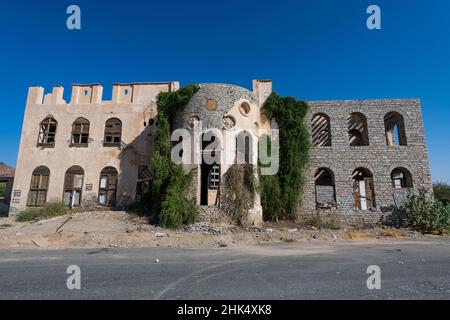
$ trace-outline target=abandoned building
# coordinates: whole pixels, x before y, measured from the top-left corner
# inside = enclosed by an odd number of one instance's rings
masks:
[[[102,86],[97,84],[73,84],[70,103],[63,100],[63,88],[57,85],[49,95],[40,87],[29,88],[10,212],[14,213],[29,207],[38,207],[50,201],[63,201],[67,206],[92,208],[101,207],[124,208],[132,204],[146,192],[152,178],[150,159],[152,151],[154,130],[157,125],[157,110],[156,101],[158,93],[179,90],[179,82],[114,84],[111,101],[102,100]],[[307,118],[313,145],[306,174],[307,178],[302,197],[300,213],[337,212],[346,217],[371,221],[403,202],[408,192],[421,189],[433,192],[419,100],[411,99],[327,101],[308,102],[310,108]],[[261,111],[264,102],[272,92],[272,82],[268,80],[254,80],[252,91],[237,86],[224,84],[203,84],[174,122],[175,128],[191,130],[199,123],[202,137],[212,130],[218,131],[225,137],[229,131],[235,133],[234,144],[217,141],[220,150],[217,163],[185,163],[185,167],[194,172],[193,200],[201,209],[200,219],[208,220],[220,213],[226,198],[221,192],[221,180],[234,160],[242,154],[245,161],[254,163],[258,146],[258,138],[264,134],[269,134],[276,123],[267,119]],[[259,198],[255,196],[255,202],[250,214],[253,224],[262,222],[262,211]],[[203,155],[211,152],[202,144],[196,152]],[[245,151],[238,150],[239,139],[244,139]]]
[[[15,170],[2,162],[0,162],[0,216],[8,215],[9,207],[11,199],[11,192],[12,192]]]

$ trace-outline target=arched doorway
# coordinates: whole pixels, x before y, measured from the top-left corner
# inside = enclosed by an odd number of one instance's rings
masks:
[[[115,207],[116,203],[116,193],[117,189],[118,173],[116,169],[112,167],[105,167],[100,174],[99,191],[98,201],[101,206],[108,207]]]

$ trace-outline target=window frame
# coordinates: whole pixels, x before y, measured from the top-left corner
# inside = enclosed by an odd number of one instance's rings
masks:
[[[90,129],[90,121],[84,118],[77,118],[72,124],[71,137],[71,141],[70,146],[73,147],[88,147],[89,143]],[[79,142],[74,142],[75,138],[74,139],[75,135],[79,136]],[[85,140],[86,138],[86,142],[82,142],[84,136]],[[80,127],[79,129],[74,128],[77,126],[81,126]]]
[[[37,145],[38,147],[47,148],[54,148],[56,143],[56,138],[58,126],[58,123],[54,117],[50,116],[49,116],[42,120],[39,124],[39,129]],[[50,129],[53,124],[55,128],[54,132],[50,132]],[[48,142],[50,136],[54,137],[53,138],[53,142],[51,143]],[[47,130],[43,132],[43,126],[47,126]]]
[[[47,203],[48,190],[50,185],[50,170],[44,166],[40,166],[35,169],[32,173],[31,178],[30,185],[27,202],[27,207],[41,207]],[[42,188],[43,177],[47,177],[46,188]],[[31,202],[32,198],[31,195],[36,191],[35,203]],[[41,197],[40,198],[41,192],[45,194],[43,203],[40,201]],[[35,177],[38,177],[38,184],[35,183]]]
[[[117,118],[109,118],[105,123],[104,137],[103,144],[104,147],[121,147],[122,143],[122,136],[123,124],[121,120]],[[117,125],[120,124],[120,130],[114,128],[114,125]],[[111,142],[107,142],[107,137],[111,136]],[[110,122],[112,127],[109,131],[108,128]],[[115,142],[114,140],[118,137],[119,141]],[[115,123],[111,122],[115,121]]]

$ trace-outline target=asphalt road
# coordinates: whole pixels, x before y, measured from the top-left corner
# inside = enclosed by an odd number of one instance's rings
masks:
[[[428,299],[450,299],[450,240],[439,239],[428,241],[400,241],[392,243],[329,244],[321,243],[271,245],[245,249],[215,248],[152,248],[46,251],[0,251],[0,299],[227,299]],[[366,283],[369,276],[366,272],[369,265],[378,265],[381,270],[381,290],[368,290]],[[66,283],[69,276],[66,272],[69,265],[78,265],[81,271],[81,290],[68,290]]]

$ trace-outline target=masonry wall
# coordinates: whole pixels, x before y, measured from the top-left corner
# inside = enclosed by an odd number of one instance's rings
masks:
[[[152,146],[154,125],[150,125],[150,120],[156,117],[156,98],[159,93],[178,89],[179,83],[119,84],[114,86],[112,101],[102,101],[102,89],[101,85],[73,85],[70,104],[63,100],[63,87],[55,87],[52,93],[44,96],[44,89],[40,87],[30,88],[24,118],[10,213],[15,213],[26,208],[33,170],[40,166],[47,166],[50,171],[50,179],[46,202],[62,201],[65,175],[67,169],[73,166],[81,166],[85,171],[82,195],[82,207],[92,207],[97,206],[100,174],[105,167],[114,167],[118,172],[117,203],[119,207],[127,205],[135,200],[139,166],[149,164]],[[55,145],[50,148],[38,147],[38,138],[40,122],[50,115],[58,122]],[[70,147],[72,124],[80,116],[90,121],[89,143],[87,147]],[[122,142],[120,147],[107,147],[103,146],[105,123],[110,118],[119,118],[122,122]]]
[[[394,202],[393,194],[395,190],[392,184],[391,173],[395,168],[402,167],[407,169],[411,172],[413,181],[413,193],[420,189],[425,189],[428,193],[432,194],[432,182],[429,165],[428,155],[419,100],[411,99],[395,100],[336,101],[309,102],[310,110],[306,120],[309,125],[313,116],[318,113],[323,113],[329,116],[331,124],[332,147],[312,147],[310,162],[306,172],[306,182],[302,198],[301,214],[317,214],[314,175],[318,168],[328,168],[334,172],[336,191],[337,208],[330,210],[320,210],[322,214],[333,212],[342,213],[345,219],[353,221],[358,220],[364,222],[377,222],[383,215],[391,213]],[[357,210],[354,203],[352,174],[359,166],[372,171],[375,195],[376,208],[370,211]],[[384,116],[393,111],[400,113],[404,118],[407,141],[407,146],[388,146],[386,142]],[[347,117],[354,112],[360,112],[366,116],[368,124],[369,146],[349,146],[348,135]]]

